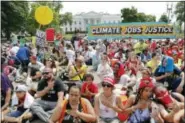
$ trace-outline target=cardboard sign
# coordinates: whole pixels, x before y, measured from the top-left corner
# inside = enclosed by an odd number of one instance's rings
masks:
[[[89,25],[88,28],[88,39],[106,39],[115,38],[120,39],[124,37],[124,38],[128,38],[131,37],[135,39],[141,39],[139,38],[146,39],[151,38],[158,39],[171,38],[175,38],[175,34],[173,28],[173,26],[171,26],[163,22],[146,22],[142,23],[140,22],[137,22],[133,23],[129,23],[111,24],[105,24]]]
[[[42,30],[37,30],[36,35],[36,45],[42,47],[44,47],[45,37],[45,32],[41,31]]]

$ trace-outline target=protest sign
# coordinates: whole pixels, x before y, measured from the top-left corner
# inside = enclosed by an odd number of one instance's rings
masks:
[[[136,39],[144,38],[142,39],[152,38],[158,39],[165,38],[175,38],[173,27],[163,22],[147,22],[143,23],[139,22],[135,23],[129,23],[111,24],[105,24],[89,25],[88,28],[88,39],[99,39],[97,38],[103,39],[118,38],[118,39],[131,37],[135,39]]]
[[[44,46],[45,38],[45,32],[41,31],[42,30],[37,30],[36,33],[36,45],[42,47]]]

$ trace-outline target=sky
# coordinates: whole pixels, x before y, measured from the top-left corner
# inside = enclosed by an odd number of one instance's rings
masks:
[[[121,14],[120,10],[123,8],[131,8],[132,5],[138,9],[138,12],[144,12],[146,14],[151,14],[156,16],[157,20],[159,19],[162,14],[167,12],[167,2],[67,2],[63,2],[63,8],[62,13],[68,12],[72,12],[74,14],[72,15],[77,14],[83,12],[95,11],[96,12],[106,12],[112,14]],[[171,3],[173,3],[173,8],[175,8],[176,2],[168,2],[171,6]],[[175,20],[173,17],[173,21]]]

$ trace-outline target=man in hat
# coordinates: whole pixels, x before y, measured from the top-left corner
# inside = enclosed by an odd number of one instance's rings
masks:
[[[44,68],[43,73],[42,72],[43,79],[39,82],[36,94],[35,95],[36,99],[31,107],[33,114],[37,115],[39,119],[45,122],[49,122],[50,114],[49,112],[53,112],[52,111],[57,104],[60,105],[62,100],[63,100],[64,90],[64,85],[59,81],[54,79],[53,73],[51,68]]]
[[[17,94],[13,96],[12,102],[12,106],[16,106],[17,108],[18,109],[9,113],[4,117],[4,121],[7,122],[15,122],[22,123],[22,120],[26,118],[26,119],[31,117],[32,115],[32,114],[27,112],[25,113],[26,110],[30,108],[30,107],[34,101],[34,98],[28,93],[27,88],[25,85],[18,85],[15,89],[15,93]],[[23,114],[24,116],[24,117],[22,116]]]

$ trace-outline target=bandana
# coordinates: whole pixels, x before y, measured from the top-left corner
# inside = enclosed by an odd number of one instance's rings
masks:
[[[166,106],[171,103],[173,102],[171,97],[168,91],[161,91],[160,93],[156,93],[156,96],[161,102],[163,104]]]
[[[139,89],[143,88],[148,87],[153,89],[154,87],[154,85],[152,81],[152,78],[148,77],[149,78],[142,78],[140,81]]]

